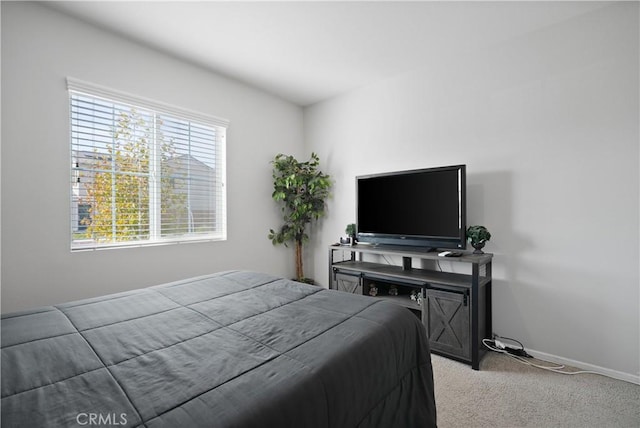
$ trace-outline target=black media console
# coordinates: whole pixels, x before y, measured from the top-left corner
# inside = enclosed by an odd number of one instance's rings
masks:
[[[421,319],[426,328],[432,352],[470,364],[473,369],[478,370],[480,361],[487,349],[482,344],[482,338],[491,338],[492,331],[491,298],[491,272],[492,254],[475,255],[464,251],[461,257],[440,257],[437,252],[427,252],[415,247],[359,245],[350,247],[335,245],[329,247],[329,266],[330,288],[360,294],[371,295],[388,300],[408,308]],[[463,263],[470,267],[470,273],[456,273],[451,270],[465,270]],[[450,268],[448,272],[437,269],[436,265]],[[415,259],[420,264],[420,268],[413,267]],[[342,252],[341,257],[335,252]],[[396,261],[401,257],[401,263]]]

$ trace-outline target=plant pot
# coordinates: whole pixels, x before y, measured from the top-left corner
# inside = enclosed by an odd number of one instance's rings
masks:
[[[475,243],[473,242],[470,244],[474,247],[475,251],[474,250],[473,254],[483,254],[485,253],[482,251],[482,249],[485,245],[486,242]]]

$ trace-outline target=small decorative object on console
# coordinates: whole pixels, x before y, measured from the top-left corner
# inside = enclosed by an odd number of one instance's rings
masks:
[[[411,300],[415,301],[417,304],[421,306],[422,304],[422,299],[421,292],[417,290],[412,290],[410,296]]]
[[[485,254],[482,250],[486,243],[486,241],[490,241],[491,235],[489,231],[488,231],[486,227],[479,225],[474,225],[468,227],[466,232],[467,238],[471,243],[475,250],[472,254]]]
[[[355,223],[351,223],[346,226],[345,233],[349,236],[351,245],[355,245],[356,243],[356,225]]]
[[[340,237],[340,245],[351,245],[352,243],[352,239],[349,237]]]

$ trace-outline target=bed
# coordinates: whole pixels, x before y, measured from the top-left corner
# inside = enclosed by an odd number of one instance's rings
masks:
[[[436,424],[432,369],[427,338],[422,324],[409,310],[380,300],[326,289],[255,272],[229,271],[138,290],[2,316],[2,425],[9,427],[77,426],[170,427],[428,427]]]

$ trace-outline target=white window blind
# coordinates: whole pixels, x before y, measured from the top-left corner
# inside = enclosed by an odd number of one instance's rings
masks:
[[[70,102],[71,160],[71,246],[72,250],[206,240],[226,240],[225,137],[228,121],[68,78]]]

